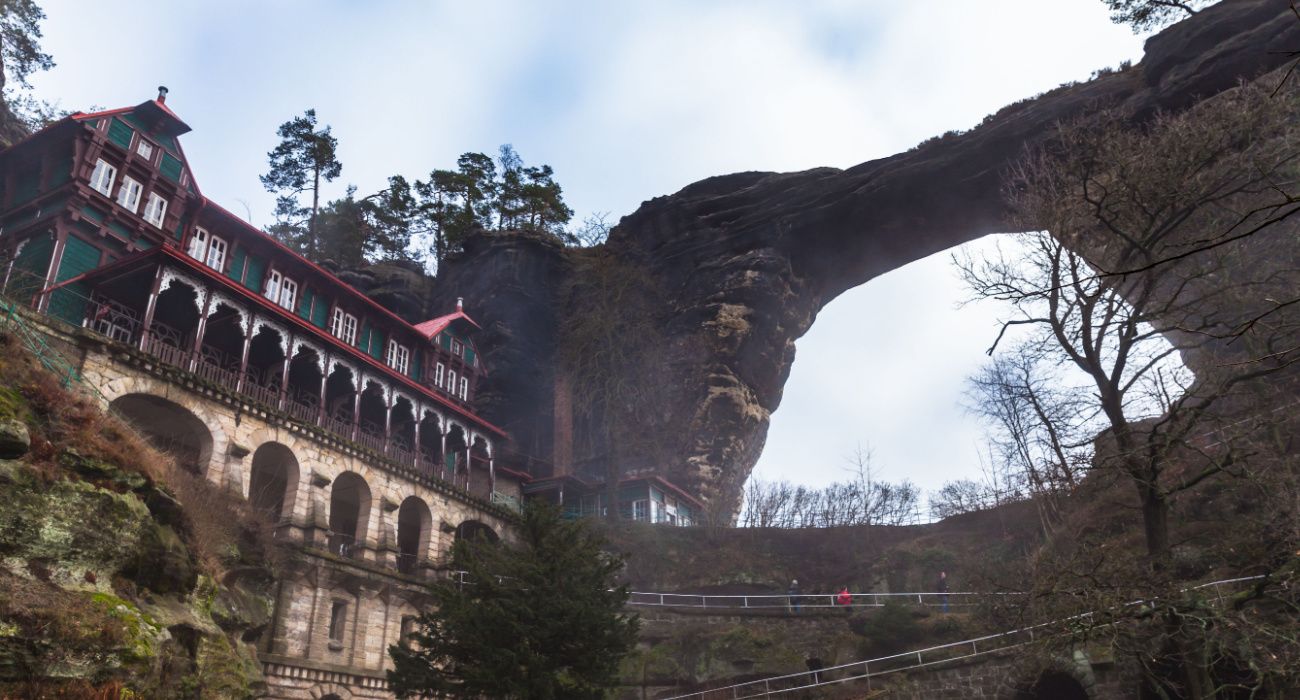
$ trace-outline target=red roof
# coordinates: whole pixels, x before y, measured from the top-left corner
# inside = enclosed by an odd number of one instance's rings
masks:
[[[455,321],[460,320],[464,320],[476,328],[481,330],[481,326],[466,314],[459,308],[455,312],[416,324],[413,328],[431,340]]]

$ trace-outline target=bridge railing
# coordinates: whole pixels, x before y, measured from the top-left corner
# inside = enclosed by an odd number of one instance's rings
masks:
[[[989,597],[1025,595],[1019,592],[943,592],[851,593],[851,602],[846,605],[838,602],[839,594],[777,594],[731,595],[643,592],[630,592],[628,604],[638,606],[708,609],[790,609],[797,604],[799,608],[874,608],[893,603],[935,608],[967,608],[976,606]]]
[[[1088,612],[1062,619],[989,635],[876,658],[852,662],[819,669],[777,676],[674,696],[664,700],[685,700],[692,697],[701,700],[741,700],[764,697],[793,691],[863,680],[870,690],[870,679],[879,676],[975,658],[1025,645],[1040,639],[1068,634],[1062,627],[1093,619],[1095,612]],[[1265,576],[1251,576],[1214,581],[1183,589],[1181,593],[1213,587],[1218,601],[1222,603],[1222,587],[1260,580]],[[1146,604],[1149,600],[1135,600],[1120,606],[1124,608]]]

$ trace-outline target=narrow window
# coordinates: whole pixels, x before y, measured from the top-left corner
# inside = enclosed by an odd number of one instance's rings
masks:
[[[203,260],[205,258],[208,245],[209,234],[205,229],[196,227],[189,243],[188,254],[195,259]]]
[[[451,344],[451,351],[453,355],[457,356],[461,356],[463,351],[463,346],[461,342],[455,339],[452,339]]]
[[[388,344],[386,355],[386,362],[392,368],[403,374],[407,373],[409,366],[409,350],[405,347],[399,344],[394,340],[390,340]]]
[[[151,161],[154,148],[151,144],[142,138],[138,142],[136,149],[137,154],[147,161]]]
[[[220,272],[223,268],[227,250],[227,244],[225,240],[216,236],[212,236],[206,258],[206,265]]]
[[[357,328],[357,321],[356,317],[343,311],[341,308],[336,307],[331,322],[331,333],[349,345],[355,345]]]
[[[144,218],[150,223],[160,228],[162,227],[167,208],[167,200],[156,193],[151,192],[148,199],[144,214]]]
[[[467,400],[468,386],[468,380],[466,377],[462,376],[460,380],[459,393],[461,400]]]
[[[121,187],[119,188],[117,201],[119,205],[123,207],[132,213],[137,213],[142,195],[142,186],[140,183],[128,176],[124,176]]]
[[[95,168],[92,174],[90,184],[92,188],[106,196],[111,196],[111,190],[117,174],[117,169],[102,159],[97,159]]]
[[[293,310],[295,306],[297,298],[298,286],[296,282],[285,277],[281,281],[281,286],[279,304],[286,309]]]
[[[282,278],[281,273],[277,270],[272,269],[268,276],[264,292],[265,297],[273,301],[278,303]]]
[[[408,615],[401,618],[400,629],[400,638],[399,643],[404,647],[410,649],[413,645],[414,641],[411,637],[417,632],[417,625],[415,616]]]
[[[440,388],[444,386],[444,378],[445,368],[442,362],[436,363],[435,372],[435,385]]]
[[[334,601],[332,605],[329,626],[329,639],[334,642],[342,643],[344,637],[348,603],[341,601]]]
[[[449,370],[448,375],[447,390],[454,396],[456,392],[456,384],[457,376],[455,370]]]

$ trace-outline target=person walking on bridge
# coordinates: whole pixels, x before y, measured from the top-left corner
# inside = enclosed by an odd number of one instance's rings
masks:
[[[853,598],[847,586],[844,586],[837,595],[835,601],[839,606],[844,606],[847,612],[850,610]]]
[[[797,579],[791,581],[788,591],[788,603],[790,608],[793,613],[798,614],[800,603],[800,597],[799,599],[800,589]]]
[[[936,586],[936,592],[940,594],[940,598],[942,606],[942,611],[945,613],[949,612],[948,583],[946,575],[946,571],[940,571]]]

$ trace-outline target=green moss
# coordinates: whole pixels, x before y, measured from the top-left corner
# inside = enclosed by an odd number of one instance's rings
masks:
[[[28,402],[17,389],[11,386],[2,386],[0,390],[0,419],[17,419],[29,423],[32,414]]]
[[[183,682],[196,691],[196,696],[208,699],[233,700],[253,697],[253,684],[261,680],[260,667],[247,647],[234,645],[225,635],[206,635],[199,640],[196,656],[196,671]]]
[[[153,618],[128,601],[109,593],[98,592],[91,595],[91,599],[112,617],[120,621],[126,634],[126,655],[128,660],[142,661],[154,658],[158,652],[158,646],[163,636],[164,628]]]

